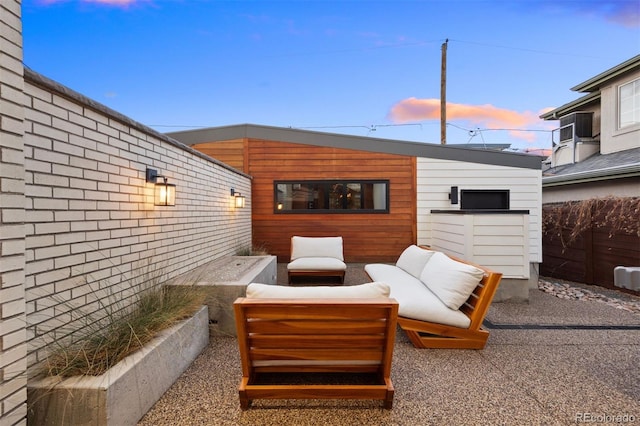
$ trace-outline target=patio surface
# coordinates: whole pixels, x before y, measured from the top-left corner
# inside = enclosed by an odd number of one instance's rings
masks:
[[[212,337],[209,345],[191,366],[144,417],[138,425],[402,425],[563,425],[581,423],[640,423],[640,314],[625,311],[598,301],[580,300],[565,300],[538,290],[531,290],[529,304],[494,303],[487,317],[491,334],[485,350],[415,349],[400,329],[397,335],[391,376],[396,389],[393,410],[383,410],[379,401],[335,400],[256,400],[248,411],[240,411],[237,388],[241,375],[237,340],[231,337]],[[360,284],[368,281],[361,264],[349,264],[344,285]],[[286,286],[286,265],[278,264],[278,281]],[[640,302],[640,298],[604,290],[607,295]]]

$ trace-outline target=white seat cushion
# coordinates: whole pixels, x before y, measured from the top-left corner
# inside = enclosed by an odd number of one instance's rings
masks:
[[[333,258],[344,262],[343,251],[343,242],[342,237],[307,237],[293,236],[291,240],[291,261],[301,258],[310,257],[315,258],[322,257]]]
[[[484,271],[474,266],[456,261],[441,252],[436,252],[430,259],[425,266],[419,279],[446,305],[452,309],[459,309],[482,279],[484,274]]]
[[[405,249],[396,262],[396,266],[409,273],[419,279],[424,267],[435,252],[430,250],[423,249],[415,245],[411,245]]]
[[[344,271],[347,269],[347,265],[339,259],[326,257],[303,257],[288,263],[287,268],[290,271],[330,271],[337,270]]]
[[[463,312],[449,308],[419,280],[403,270],[395,266],[386,264],[367,264],[364,269],[373,280],[387,283],[390,288],[390,297],[396,299],[399,304],[399,315],[407,318],[464,328],[468,328],[471,323],[470,319]]]
[[[388,297],[390,293],[390,287],[386,283],[378,282],[374,282],[353,286],[321,286],[293,287],[252,283],[247,286],[246,294],[248,298],[373,298]]]

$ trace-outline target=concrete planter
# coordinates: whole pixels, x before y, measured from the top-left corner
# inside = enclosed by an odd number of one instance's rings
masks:
[[[79,425],[118,426],[135,425],[195,359],[207,345],[209,340],[207,307],[203,306],[194,316],[164,331],[142,349],[126,358],[101,376],[86,376],[63,379],[48,378],[28,383],[28,402],[29,406],[28,423],[35,425]]]
[[[202,286],[205,290],[207,295],[205,303],[208,304],[211,335],[216,336],[222,335],[229,336],[236,336],[235,322],[233,308],[233,302],[239,297],[245,297],[247,285],[253,282],[277,285],[277,256],[265,255],[263,256],[228,256],[211,261],[191,271],[165,283],[165,285],[193,285]]]

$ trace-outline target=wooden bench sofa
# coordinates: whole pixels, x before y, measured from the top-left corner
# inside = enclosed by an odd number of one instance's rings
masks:
[[[333,277],[337,277],[343,284],[347,267],[344,262],[343,247],[343,241],[342,237],[311,237],[293,236],[291,239],[291,252],[290,261],[287,266],[289,283],[292,283],[293,277],[300,276]]]
[[[392,409],[394,390],[390,375],[398,308],[398,302],[387,297],[389,290],[385,284],[373,283],[385,293],[378,297],[369,287],[362,298],[356,293],[337,294],[337,298],[316,298],[324,289],[319,287],[295,288],[250,283],[247,292],[248,296],[253,292],[256,297],[238,298],[234,304],[238,339],[242,369],[242,378],[239,387],[241,409],[249,408],[253,399],[367,399],[382,400],[385,408]],[[364,374],[369,380],[352,383],[326,381],[327,374],[339,373],[351,377]],[[325,287],[333,290],[350,288]],[[292,381],[287,373],[294,373]],[[306,289],[312,289],[311,293],[305,294]],[[276,293],[267,295],[273,289]]]
[[[482,326],[485,317],[501,280],[502,274],[460,259],[413,245],[407,248],[400,257],[395,265],[381,264],[370,264],[365,266],[365,271],[372,280],[385,282],[390,285],[390,296],[400,302],[398,322],[416,348],[448,348],[481,349],[485,347],[489,334]]]

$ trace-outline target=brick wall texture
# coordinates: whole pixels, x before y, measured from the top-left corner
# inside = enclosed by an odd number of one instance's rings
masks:
[[[0,425],[26,424],[26,382],[56,339],[61,339],[83,323],[83,317],[100,314],[105,306],[127,307],[141,290],[188,271],[207,262],[251,246],[251,182],[249,177],[28,69],[23,69],[20,0],[1,2],[0,39],[2,43],[0,93],[0,178],[1,244],[0,271],[2,278],[0,290]],[[145,181],[146,168],[155,169],[177,187],[176,206],[153,206],[153,184]],[[235,208],[230,193],[231,187],[247,196],[246,208]]]
[[[49,342],[69,333],[72,308],[86,314],[105,305],[127,306],[141,289],[181,274],[214,259],[231,254],[251,244],[251,208],[234,209],[230,193],[231,187],[245,194],[250,194],[250,179],[234,170],[94,102],[38,74],[25,70],[25,128],[24,145],[25,167],[25,283],[29,366],[43,361]],[[145,171],[149,166],[177,187],[176,206],[153,206],[153,184],[145,181]]]
[[[25,301],[25,229],[24,225],[25,209],[24,153],[23,144],[24,125],[21,14],[20,0],[0,2],[0,44],[1,48],[0,63],[0,425],[15,425],[26,424],[26,378],[27,356]]]

